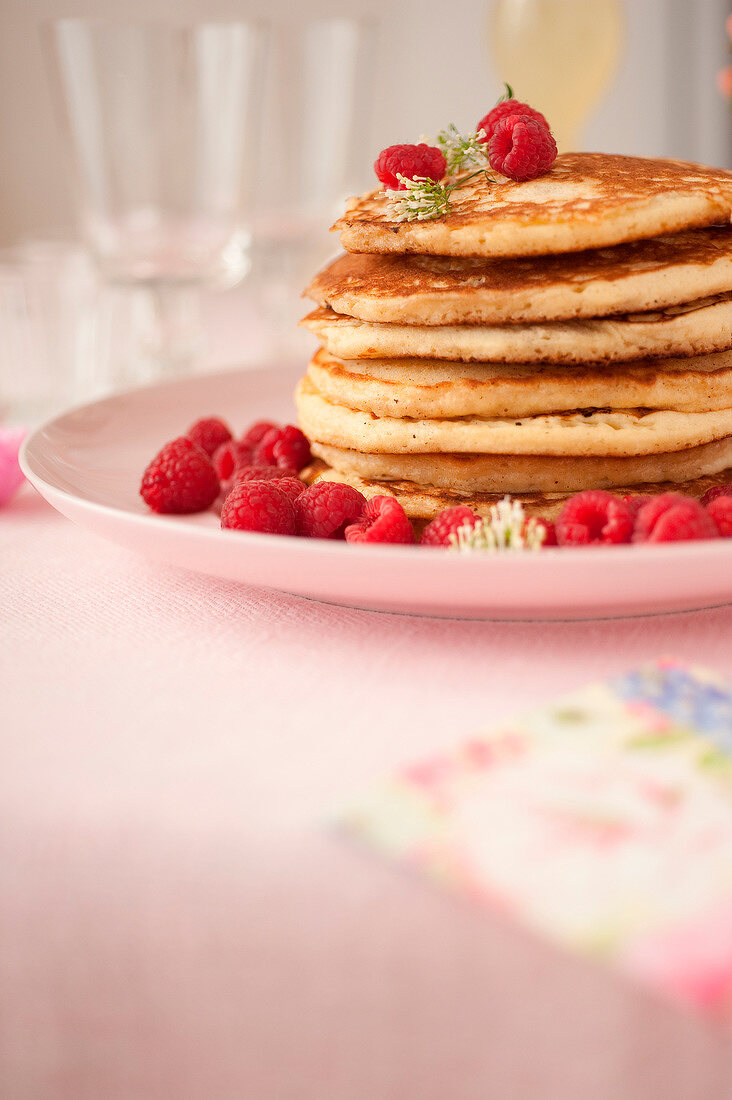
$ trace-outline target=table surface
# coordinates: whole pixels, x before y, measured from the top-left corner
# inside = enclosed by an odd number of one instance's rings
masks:
[[[0,514],[0,850],[0,1095],[17,1100],[403,1100],[617,1099],[717,1100],[732,1095],[732,1044],[712,1023],[654,999],[598,966],[564,955],[524,931],[399,873],[339,835],[332,823],[340,807],[390,769],[560,693],[665,654],[732,672],[732,608],[625,621],[540,624],[448,621],[347,610],[173,570],[140,558],[72,526],[27,487]]]

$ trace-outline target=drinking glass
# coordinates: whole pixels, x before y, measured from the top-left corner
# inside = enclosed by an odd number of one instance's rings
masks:
[[[72,154],[81,228],[104,279],[118,287],[145,288],[154,322],[147,336],[149,359],[156,374],[178,373],[192,366],[200,350],[199,293],[203,285],[234,285],[248,272],[250,232],[247,220],[253,167],[257,159],[256,125],[260,112],[265,31],[260,25],[240,22],[173,25],[162,23],[119,23],[85,19],[61,19],[45,28],[47,50],[63,113],[63,124]]]
[[[262,154],[257,171],[256,199],[254,208],[253,277],[249,285],[262,325],[266,328],[272,357],[288,358],[305,352],[309,339],[296,325],[303,311],[300,292],[316,271],[337,249],[328,228],[343,209],[345,198],[360,191],[371,178],[374,152],[371,140],[376,21],[366,18],[293,18],[272,28],[263,116]]]
[[[78,244],[59,240],[25,242],[0,251],[0,421],[32,425],[89,393],[87,371],[94,362],[99,383],[106,370],[100,358],[96,335],[97,279],[88,255]]]
[[[511,84],[518,99],[528,102],[546,115],[550,123],[560,152],[579,149],[581,126],[609,84],[620,58],[623,32],[623,15],[620,0],[495,0],[491,14],[490,44],[496,59],[500,78]]]

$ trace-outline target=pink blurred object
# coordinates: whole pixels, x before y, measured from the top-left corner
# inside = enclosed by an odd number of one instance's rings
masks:
[[[726,97],[732,99],[732,67],[727,67],[717,72],[717,86],[721,94]],[[732,13],[727,19],[725,25],[728,36],[732,42]]]
[[[635,945],[627,960],[629,966],[636,974],[663,990],[670,996],[714,1010],[728,1013],[732,1007],[732,906],[720,911],[714,910],[680,928],[673,928],[664,933],[649,936]]]
[[[719,90],[724,97],[732,98],[732,67],[728,67],[718,72],[717,77],[717,85]]]
[[[15,494],[24,480],[24,476],[17,461],[20,447],[27,431],[23,428],[9,430],[0,428],[0,507],[8,502]]]

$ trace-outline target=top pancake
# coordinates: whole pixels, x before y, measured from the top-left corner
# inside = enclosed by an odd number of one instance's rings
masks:
[[[402,253],[472,256],[518,256],[580,251],[644,239],[695,227],[728,223],[732,216],[732,172],[674,160],[641,158],[597,153],[567,153],[559,156],[549,173],[532,181],[516,182],[495,174],[493,183],[480,176],[452,193],[450,213],[430,221],[396,221],[384,192],[374,191],[349,201],[345,215],[332,227],[340,233],[343,247],[351,252]]]
[[[538,258],[495,258],[344,254],[332,262],[314,277],[305,293],[323,307],[366,321],[429,325],[522,322],[606,316],[615,313],[651,310],[732,290],[732,228],[727,226],[689,230],[681,233],[605,248]]]

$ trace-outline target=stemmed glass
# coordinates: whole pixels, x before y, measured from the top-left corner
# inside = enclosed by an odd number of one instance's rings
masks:
[[[109,286],[145,296],[146,345],[131,348],[130,354],[145,357],[149,376],[181,373],[194,365],[201,341],[199,298],[202,286],[234,286],[248,271],[250,237],[246,217],[256,150],[266,31],[261,25],[241,22],[176,25],[161,23],[128,24],[84,19],[62,19],[45,27],[46,46],[72,156],[82,234]],[[129,314],[140,316],[139,306]]]
[[[341,212],[346,198],[362,190],[369,178],[374,157],[371,130],[378,22],[368,17],[310,18],[295,12],[272,28],[263,118],[262,156],[258,174],[252,288],[272,357],[286,359],[307,353],[311,341],[296,324],[303,311],[301,292],[314,273],[338,248],[328,229]]]
[[[620,58],[623,29],[622,6],[620,0],[496,0],[491,11],[490,43],[498,65],[500,79],[511,83],[517,97],[542,111],[550,122],[560,152],[579,149],[581,128],[592,109],[608,86]]]

